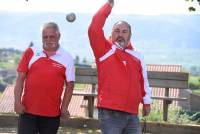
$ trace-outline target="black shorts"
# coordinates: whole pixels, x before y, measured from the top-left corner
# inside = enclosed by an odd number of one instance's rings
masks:
[[[54,117],[49,117],[34,115],[28,113],[24,113],[19,116],[18,129],[18,134],[38,134],[36,133],[43,134],[56,134],[60,124],[60,116]]]

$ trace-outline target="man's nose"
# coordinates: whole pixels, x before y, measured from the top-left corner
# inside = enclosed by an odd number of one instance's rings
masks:
[[[123,37],[123,33],[121,32],[119,32],[118,35],[119,37]]]
[[[123,34],[122,33],[118,33],[118,38],[123,38]]]

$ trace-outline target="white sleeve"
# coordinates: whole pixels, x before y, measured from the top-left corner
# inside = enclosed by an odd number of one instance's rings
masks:
[[[145,104],[150,104],[152,103],[151,94],[151,87],[150,89],[147,75],[147,69],[145,63],[144,65],[144,61],[142,55],[137,51],[129,50],[125,50],[125,51],[133,56],[138,58],[140,60],[142,68],[142,73],[144,81],[144,89],[146,94],[145,95],[143,98],[144,105]]]
[[[151,94],[151,89],[149,85],[147,73],[147,68],[145,64],[142,56],[139,56],[142,58],[140,58],[142,69],[143,76],[144,82],[144,89],[146,94],[145,95],[143,98],[144,105],[145,104],[151,104],[152,103]]]
[[[74,63],[72,58],[68,63],[66,69],[65,76],[66,74],[66,80],[67,82],[74,81],[75,81],[75,68]]]

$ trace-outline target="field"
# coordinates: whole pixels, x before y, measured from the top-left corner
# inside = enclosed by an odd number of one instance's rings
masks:
[[[195,90],[200,89],[200,76],[190,76],[189,79],[189,88],[193,90]],[[198,90],[197,92],[199,92]]]
[[[197,89],[192,91],[195,93],[196,93],[200,94],[200,89]]]

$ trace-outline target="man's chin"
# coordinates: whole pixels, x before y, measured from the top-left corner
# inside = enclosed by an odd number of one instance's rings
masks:
[[[43,46],[44,50],[49,51],[55,51],[59,48],[58,47],[57,45],[45,45]]]
[[[126,47],[125,42],[117,42],[121,47],[125,48]]]

